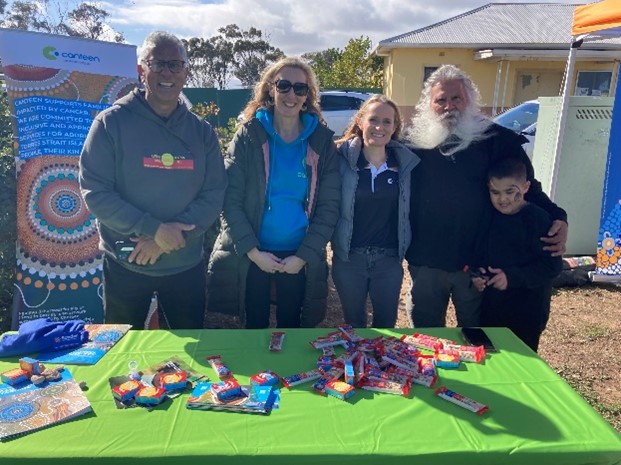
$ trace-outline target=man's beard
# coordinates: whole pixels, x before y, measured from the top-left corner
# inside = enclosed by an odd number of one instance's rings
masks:
[[[467,108],[463,113],[457,110],[436,115],[429,106],[422,109],[417,108],[418,112],[411,120],[411,124],[406,133],[405,138],[416,148],[430,149],[438,148],[443,155],[450,156],[466,148],[473,142],[487,138],[486,132],[492,122],[475,109]]]

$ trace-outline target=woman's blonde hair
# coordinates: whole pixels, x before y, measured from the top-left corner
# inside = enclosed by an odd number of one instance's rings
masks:
[[[270,86],[274,84],[276,75],[284,68],[288,67],[300,69],[306,74],[309,89],[302,112],[316,114],[319,118],[320,122],[324,122],[320,109],[319,98],[319,86],[314,72],[310,66],[304,61],[297,57],[285,57],[267,67],[264,71],[259,82],[255,85],[252,100],[247,104],[242,113],[244,122],[249,120],[254,117],[257,111],[262,108],[269,109],[273,106],[273,98],[269,95]]]
[[[355,137],[362,137],[362,130],[360,126],[361,121],[371,105],[378,103],[387,104],[393,108],[395,114],[394,119],[395,129],[390,139],[397,140],[400,138],[403,123],[402,118],[398,107],[395,102],[383,95],[379,94],[375,94],[366,101],[364,103],[356,113],[347,127],[342,137],[335,141],[337,145],[339,145],[346,141]]]

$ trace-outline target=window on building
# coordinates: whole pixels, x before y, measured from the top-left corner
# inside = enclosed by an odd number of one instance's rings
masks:
[[[428,66],[424,67],[424,77],[423,82],[425,82],[433,72],[437,70],[438,69],[437,65],[436,67],[426,67]]]
[[[574,95],[579,96],[609,96],[612,77],[612,71],[579,71],[578,74]]]

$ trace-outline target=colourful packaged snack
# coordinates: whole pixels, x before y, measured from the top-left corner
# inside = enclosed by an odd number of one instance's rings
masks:
[[[421,355],[418,359],[419,371],[422,375],[427,376],[436,376],[436,363],[434,355]]]
[[[403,357],[393,353],[388,352],[382,355],[382,361],[386,362],[392,365],[402,368],[416,371],[418,368],[418,360],[413,358]]]
[[[159,378],[158,382],[158,386],[163,388],[168,392],[183,389],[187,387],[187,375],[185,371],[178,371],[180,372],[168,373],[163,373]]]
[[[447,344],[444,348],[451,350],[457,350],[460,355],[460,360],[466,362],[471,362],[480,363],[485,357],[485,348],[482,346],[469,346],[454,344]]]
[[[357,386],[361,388],[367,390],[385,393],[396,394],[400,395],[407,396],[410,388],[409,384],[403,384],[391,381],[371,379],[364,378]]]
[[[343,345],[346,341],[341,333],[337,332],[338,333],[331,333],[327,336],[319,337],[310,343],[314,348],[318,349],[322,349],[326,347],[330,347],[338,345]]]
[[[390,381],[402,384],[406,384],[410,383],[411,375],[407,375],[389,372],[390,371],[382,371],[376,368],[369,368],[365,373],[364,378],[374,380]]]
[[[430,388],[434,386],[437,380],[437,376],[435,375],[430,376],[422,374],[423,373],[416,373],[410,378],[411,382],[428,387]]]
[[[450,350],[440,349],[436,350],[435,357],[435,362],[437,367],[445,368],[450,369],[458,368],[460,363],[460,356],[459,352],[455,350]]]
[[[254,375],[250,378],[251,384],[259,386],[272,386],[278,383],[280,378],[274,373],[268,370],[267,371],[261,372]]]
[[[140,404],[149,405],[157,405],[161,403],[166,397],[166,391],[163,387],[147,386],[142,388],[136,393],[135,398],[136,403]]]
[[[134,380],[130,380],[123,383],[112,388],[112,393],[115,398],[122,402],[134,398],[138,391],[144,387],[144,385],[138,381]]]
[[[11,385],[16,385],[25,382],[29,380],[28,372],[20,368],[15,368],[5,372],[0,375],[2,382]]]
[[[336,352],[333,345],[328,347],[324,347],[320,350],[322,350],[322,355],[325,356],[331,357],[336,355]]]
[[[285,336],[285,332],[281,331],[273,331],[270,339],[269,350],[272,351],[281,351],[282,349]]]
[[[454,344],[457,342],[450,340],[422,334],[418,333],[414,333],[414,334],[410,336],[406,335],[401,336],[401,340],[405,343],[420,348],[434,351],[437,349],[443,348],[444,344]]]
[[[318,357],[317,363],[316,365],[318,369],[324,372],[329,370],[336,365],[336,362],[335,357],[322,355],[323,356]]]
[[[338,327],[338,330],[342,332],[345,338],[349,341],[356,343],[361,341],[364,339],[359,335],[358,335],[352,325],[344,325]]]
[[[19,359],[19,364],[21,369],[25,371],[31,375],[40,375],[45,368],[38,360],[28,357],[24,357]]]
[[[220,355],[208,356],[207,360],[215,371],[220,379],[224,379],[232,376],[232,373],[224,363],[223,363]]]
[[[229,380],[222,381],[218,383],[213,383],[210,389],[212,393],[217,399],[221,401],[225,401],[233,398],[240,397],[242,393],[241,387],[237,381],[233,379],[227,379]]]
[[[301,384],[315,380],[321,378],[322,374],[318,369],[317,369],[293,375],[286,377],[281,377],[281,380],[284,386],[290,389],[291,387],[296,385]]]
[[[344,373],[344,368],[336,366],[329,370],[330,371],[325,372],[323,376],[313,384],[313,389],[318,392],[325,394],[325,387],[327,383],[333,380],[338,380]]]
[[[326,384],[325,389],[326,394],[333,396],[342,400],[346,400],[355,394],[355,388],[349,384],[338,380],[332,380]]]
[[[469,410],[478,414],[482,414],[487,411],[489,407],[481,403],[477,402],[472,399],[457,393],[443,386],[438,388],[435,393],[440,397],[465,409]]]
[[[352,387],[355,383],[355,377],[354,368],[352,362],[349,360],[345,362],[344,369],[344,381],[348,384],[352,385]]]

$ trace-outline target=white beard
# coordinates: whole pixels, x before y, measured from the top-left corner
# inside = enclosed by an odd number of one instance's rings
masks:
[[[429,149],[438,148],[443,155],[449,157],[466,148],[473,142],[487,138],[486,132],[492,122],[475,109],[468,108],[462,113],[456,110],[437,116],[428,106],[412,118],[410,127],[406,130],[405,139],[414,147]]]

